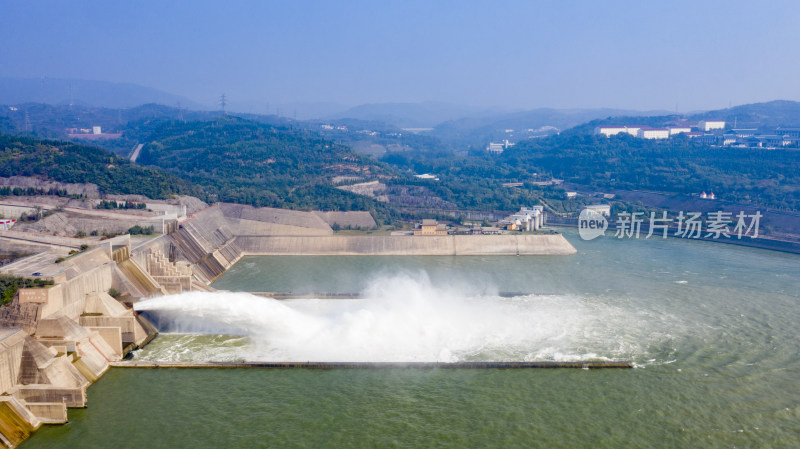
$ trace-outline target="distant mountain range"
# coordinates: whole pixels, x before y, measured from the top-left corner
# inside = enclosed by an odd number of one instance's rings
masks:
[[[378,145],[378,150],[385,151],[386,145],[404,145],[415,148],[483,149],[489,142],[500,142],[506,139],[513,143],[566,131],[579,134],[591,133],[595,126],[610,124],[634,124],[661,126],[676,118],[670,111],[641,111],[605,108],[583,109],[563,109],[543,108],[524,110],[479,107],[439,102],[365,104],[349,108],[333,103],[300,103],[289,105],[237,104],[232,99],[227,108],[230,114],[274,126],[286,126],[320,132],[324,124],[333,124],[347,129],[323,135],[351,146]],[[222,111],[204,107],[189,99],[155,89],[127,83],[45,78],[36,79],[0,78],[0,105],[8,105],[0,109],[0,132],[25,134],[31,132],[42,138],[65,138],[65,129],[101,126],[104,131],[125,131],[123,139],[104,143],[106,147],[123,155],[150,126],[141,133],[136,132],[138,121],[167,120],[207,120],[222,115]],[[767,130],[780,126],[800,126],[800,102],[780,100],[738,106],[726,109],[688,114],[681,117],[694,121],[709,118],[722,119],[737,127]],[[400,129],[416,128],[416,137]]]
[[[398,128],[431,128],[443,122],[469,117],[476,118],[486,117],[509,112],[509,109],[477,107],[439,102],[421,102],[417,103],[386,103],[364,104],[324,117],[328,119],[353,119],[376,122],[382,122]]]
[[[531,127],[552,126],[563,128],[601,117],[617,115],[663,115],[667,111],[639,111],[612,109],[562,109],[542,108],[530,110],[514,110],[507,108],[487,108],[435,102],[422,102],[420,103],[385,103],[360,105],[326,117],[332,119],[355,119],[382,122],[401,128],[448,128],[473,129],[490,124],[501,127],[527,128]]]
[[[57,105],[84,105],[111,108],[127,108],[149,103],[156,103],[165,105],[174,106],[180,103],[182,108],[197,109],[207,109],[207,108],[187,98],[152,88],[130,83],[116,83],[100,81],[73,79],[43,78],[36,79],[16,78],[0,78],[0,104],[17,104],[33,102]]]
[[[516,141],[531,137],[550,134],[574,127],[589,121],[607,117],[663,115],[666,111],[638,111],[614,109],[562,109],[541,108],[526,111],[522,111],[478,118],[462,118],[445,122],[436,126],[431,134],[441,139],[452,143],[468,144],[478,142],[486,142],[505,138]]]

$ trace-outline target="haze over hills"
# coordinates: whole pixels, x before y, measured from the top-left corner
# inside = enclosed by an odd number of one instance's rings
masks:
[[[401,128],[431,128],[443,122],[466,117],[485,117],[508,112],[508,109],[470,106],[439,102],[420,102],[410,103],[376,103],[359,105],[338,113],[324,117],[330,119],[355,119],[381,122]]]
[[[28,78],[13,78],[1,77],[0,82],[0,104],[17,104],[33,102],[57,105],[61,104],[86,105],[111,108],[127,108],[149,103],[156,103],[173,106],[179,103],[184,107],[192,109],[206,109],[206,107],[185,97],[166,92],[160,90],[131,83],[121,83],[90,80],[49,78],[45,77],[36,79]]]
[[[497,122],[499,127],[518,126],[543,126],[548,125],[563,128],[603,116],[624,114],[637,115],[654,115],[652,111],[645,112],[609,109],[583,109],[561,110],[543,108],[524,111],[488,106],[473,106],[432,101],[393,103],[372,103],[348,107],[340,103],[323,102],[270,103],[265,101],[227,97],[227,110],[236,114],[261,115],[275,115],[297,120],[339,120],[352,119],[370,122],[380,122],[395,128],[432,128],[447,122],[461,122],[458,127],[474,128],[476,123]],[[186,110],[202,111],[221,109],[218,101],[220,93],[209,94],[213,100],[201,102],[157,89],[136,84],[76,79],[0,77],[0,104],[17,105],[28,103],[98,107],[115,109],[135,107],[151,103],[174,107],[179,104]],[[558,116],[575,118],[562,121]]]
[[[571,109],[563,110],[548,108],[540,108],[531,110],[514,112],[486,117],[480,117],[462,118],[445,122],[436,126],[431,134],[441,139],[464,145],[468,145],[474,142],[482,142],[507,138],[515,141],[531,137],[546,135],[577,126],[583,123],[600,118],[614,116],[637,116],[664,115],[666,111],[637,111],[613,109]]]
[[[270,125],[302,128],[348,145],[363,153],[379,156],[387,152],[408,149],[442,150],[447,148],[465,151],[470,148],[480,150],[490,142],[508,140],[513,143],[549,135],[573,128],[572,132],[587,133],[599,124],[640,124],[660,126],[674,114],[668,111],[644,111],[605,108],[567,109],[542,108],[512,111],[507,109],[438,102],[370,103],[341,110],[344,106],[334,103],[306,103],[271,105],[231,99],[226,108],[231,114]],[[207,120],[223,115],[218,107],[207,108],[189,99],[158,90],[133,84],[69,79],[36,79],[0,78],[0,104],[10,105],[0,109],[0,129],[6,133],[33,134],[47,138],[65,138],[67,129],[101,126],[104,131],[123,131],[123,138],[101,144],[123,156],[152,130],[152,120]],[[695,121],[705,118],[720,118],[739,127],[769,128],[800,125],[800,102],[779,100],[738,106],[728,109],[687,114],[682,117]],[[433,128],[415,136],[401,128]],[[325,124],[337,125],[332,132],[322,129]]]

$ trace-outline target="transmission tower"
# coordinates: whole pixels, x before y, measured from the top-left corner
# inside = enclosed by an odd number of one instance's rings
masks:
[[[29,117],[29,114],[27,110],[25,110],[25,128],[26,134],[30,134],[31,132],[31,125]]]
[[[227,103],[226,100],[226,95],[223,93],[220,98],[219,102],[221,106],[223,114],[224,114],[225,116],[226,112],[225,108]]]

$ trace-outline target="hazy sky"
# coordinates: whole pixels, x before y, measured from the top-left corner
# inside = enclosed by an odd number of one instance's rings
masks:
[[[348,105],[382,102],[440,101],[471,105],[523,108],[550,107],[607,107],[641,109],[694,110],[778,99],[800,100],[800,0],[773,1],[601,1],[415,1],[217,1],[69,1],[3,0],[0,4],[0,76],[74,78],[135,83],[182,95],[204,104],[213,104],[222,92],[238,103],[336,102]]]

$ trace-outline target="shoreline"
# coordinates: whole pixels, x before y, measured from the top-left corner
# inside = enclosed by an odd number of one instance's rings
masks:
[[[366,369],[370,370],[391,369],[598,369],[609,368],[630,369],[634,367],[630,361],[543,361],[521,362],[499,362],[495,361],[475,362],[166,362],[137,361],[111,362],[111,368],[129,368],[150,369],[161,368],[194,369],[223,369],[246,368],[269,369]]]

